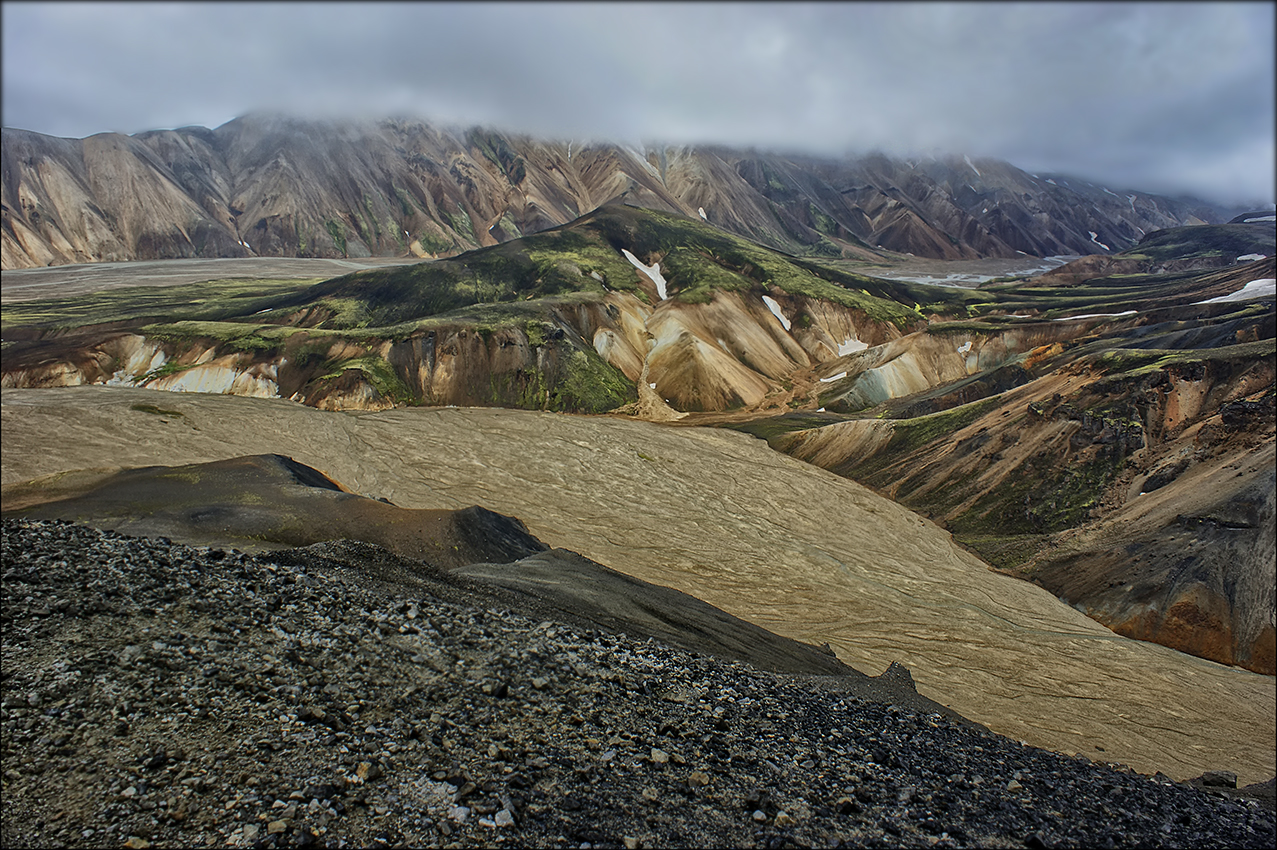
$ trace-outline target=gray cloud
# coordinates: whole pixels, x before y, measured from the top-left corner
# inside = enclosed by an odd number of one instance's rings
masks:
[[[999,157],[1035,171],[1061,171],[1133,188],[1271,203],[1274,195],[1274,9],[1268,3],[996,4],[726,4],[479,4],[54,4],[5,2],[3,9],[4,125],[66,136],[221,123],[253,109],[281,109],[301,115],[375,117],[404,113],[446,123],[480,123],[552,137],[732,144],[821,153],[879,150],[896,153],[956,152]]]

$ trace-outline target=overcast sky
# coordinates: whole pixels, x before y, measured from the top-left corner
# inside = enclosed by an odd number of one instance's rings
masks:
[[[157,4],[3,2],[3,125],[68,137],[196,125],[214,127],[251,110],[282,109],[297,115],[414,116],[443,123],[480,124],[556,138],[745,145],[782,151],[924,153],[948,152],[1003,158],[1027,170],[1071,173],[1122,188],[1191,193],[1216,201],[1274,201],[1274,3],[1062,4],[681,3]]]

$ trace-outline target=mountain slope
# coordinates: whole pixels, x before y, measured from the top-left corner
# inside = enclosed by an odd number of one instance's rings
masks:
[[[302,257],[447,256],[561,225],[616,198],[646,208],[704,218],[725,230],[794,254],[873,257],[873,247],[941,258],[1096,253],[1128,246],[1151,229],[1229,220],[1237,211],[1128,191],[1119,194],[1080,182],[1031,176],[1004,162],[953,158],[912,162],[875,156],[839,161],[712,148],[660,147],[641,150],[614,144],[547,141],[479,128],[463,131],[403,120],[371,122],[304,121],[275,115],[249,115],[212,130],[196,127],[69,140],[9,128],[3,131],[0,237],[0,266],[6,269],[80,262],[187,257],[268,256]]]
[[[1119,632],[1271,675],[1277,662],[1277,599],[1274,594],[1273,468],[1276,439],[1274,343],[1277,327],[1272,291],[1275,240],[1271,225],[1232,224],[1171,230],[1151,235],[1129,252],[1097,262],[1084,259],[1028,281],[983,287],[981,292],[1002,299],[995,308],[1023,318],[930,324],[927,331],[821,365],[819,373],[839,371],[820,402],[850,417],[793,416],[738,427],[769,437],[774,447],[863,483],[944,524],[964,543],[999,568],[1034,581]],[[965,371],[955,362],[954,351],[967,359]],[[1246,261],[1260,250],[1269,258]]]
[[[601,413],[634,402],[649,416],[677,417],[683,411],[787,406],[814,379],[801,376],[849,346],[877,345],[923,325],[916,299],[960,312],[973,296],[967,291],[880,280],[797,259],[745,241],[695,218],[610,204],[568,225],[441,261],[361,271],[302,289],[301,284],[270,284],[253,294],[238,282],[191,288],[201,296],[188,305],[170,293],[150,304],[127,290],[52,304],[29,302],[5,308],[5,387],[128,381],[158,388],[280,395],[327,408],[380,408],[400,404],[486,404]]]

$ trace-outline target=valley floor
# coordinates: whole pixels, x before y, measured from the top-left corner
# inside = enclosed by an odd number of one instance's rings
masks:
[[[309,279],[333,277],[364,269],[390,265],[403,265],[422,262],[415,258],[393,258],[321,259],[256,257],[244,258],[184,259],[65,265],[28,269],[4,270],[0,294],[9,303],[68,297],[131,286],[171,286],[234,278],[257,279]]]

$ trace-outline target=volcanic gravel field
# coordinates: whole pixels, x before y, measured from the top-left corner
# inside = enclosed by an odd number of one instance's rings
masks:
[[[1277,837],[1272,810],[1252,799],[1219,797],[1199,788],[1022,745],[936,714],[920,713],[662,646],[442,599],[394,573],[358,572],[294,551],[260,556],[130,537],[60,522],[5,520],[3,540],[3,843],[5,847],[290,846],[445,846],[646,847],[691,846],[1271,847]]]

